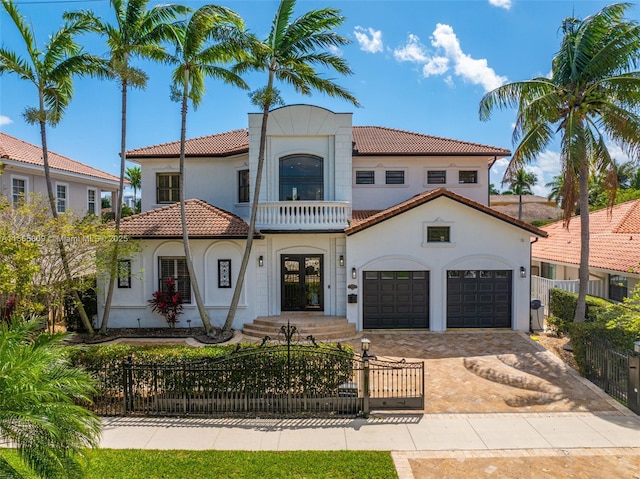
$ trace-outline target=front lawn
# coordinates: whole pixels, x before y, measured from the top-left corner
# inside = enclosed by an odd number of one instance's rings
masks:
[[[240,451],[130,450],[96,449],[89,452],[89,462],[86,479],[118,478],[135,479],[183,478],[266,479],[301,479],[305,478],[322,479],[391,479],[398,478],[390,453],[375,451],[322,451],[252,452]],[[21,479],[31,479],[36,477],[25,473],[14,450],[0,449],[0,459],[5,459],[23,475]],[[13,479],[16,477],[5,474],[0,463],[0,477]]]

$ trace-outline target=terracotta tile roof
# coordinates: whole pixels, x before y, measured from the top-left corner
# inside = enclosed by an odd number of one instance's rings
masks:
[[[411,132],[375,126],[354,126],[352,130],[354,145],[354,155],[475,155],[504,157],[510,154],[510,150],[485,145],[438,137]],[[248,130],[242,129],[187,140],[185,148],[187,156],[228,156],[248,152]],[[127,158],[174,157],[179,155],[180,142],[172,142],[127,151]]]
[[[590,237],[589,241],[590,251],[589,264],[591,268],[623,272],[633,272],[640,273],[640,200],[635,200],[614,206],[609,212],[605,209],[591,212],[589,221]],[[579,265],[580,259],[580,229],[581,221],[578,215],[571,219],[568,229],[564,227],[562,221],[540,227],[548,233],[548,237],[540,240],[532,245],[532,257],[538,260]]]
[[[398,215],[437,198],[444,196],[518,227],[528,231],[534,235],[539,236],[546,236],[545,232],[527,223],[518,220],[505,214],[445,189],[440,188],[419,194],[408,200],[382,211],[376,212],[361,210],[352,212],[352,224],[344,231],[348,235],[353,234]]]
[[[0,158],[33,165],[43,166],[42,153],[41,147],[0,132]],[[71,159],[58,154],[49,150],[49,163],[51,168],[62,171],[85,175],[103,180],[114,181],[119,181],[118,177]]]
[[[196,238],[231,237],[247,237],[248,224],[238,216],[213,206],[199,199],[188,199],[185,203],[188,231],[190,236]],[[121,233],[136,238],[182,238],[182,232],[180,216],[180,203],[175,203],[170,205],[123,218],[121,222]]]

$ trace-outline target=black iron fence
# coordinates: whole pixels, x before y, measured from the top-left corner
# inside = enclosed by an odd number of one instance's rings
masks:
[[[200,415],[204,416],[269,414],[282,415],[367,415],[372,409],[424,409],[424,363],[392,362],[379,361],[373,357],[333,347],[286,344],[241,350],[219,358],[208,358],[170,363],[162,362],[137,362],[130,358],[119,364],[113,363],[114,371],[103,371],[99,377],[99,393],[94,400],[94,412],[104,415]]]
[[[611,396],[640,415],[639,393],[638,389],[640,381],[640,371],[638,367],[639,359],[638,355],[630,351],[615,351],[607,341],[595,339],[587,339],[585,353],[585,376]]]

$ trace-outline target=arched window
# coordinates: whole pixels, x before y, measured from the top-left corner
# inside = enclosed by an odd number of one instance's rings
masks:
[[[279,175],[280,186],[279,201],[298,200],[324,200],[324,187],[323,158],[312,155],[303,155],[295,154],[280,158]]]

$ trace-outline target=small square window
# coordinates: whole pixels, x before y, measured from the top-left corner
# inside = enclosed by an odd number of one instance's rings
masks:
[[[427,184],[446,184],[446,170],[431,170],[427,172]]]
[[[375,176],[374,171],[356,171],[356,184],[375,184]]]
[[[394,184],[404,184],[404,171],[400,170],[390,170],[385,172],[386,174],[386,183],[387,185]]]
[[[180,192],[179,187],[179,174],[158,173],[156,177],[157,189],[157,204],[170,203],[174,203],[179,201]]]
[[[469,170],[467,171],[459,171],[459,184],[477,184],[478,180],[478,172],[474,170]]]
[[[131,260],[118,260],[117,267],[118,288],[131,288]]]
[[[431,243],[432,242],[450,242],[450,227],[446,226],[428,226],[427,229],[427,241]]]

